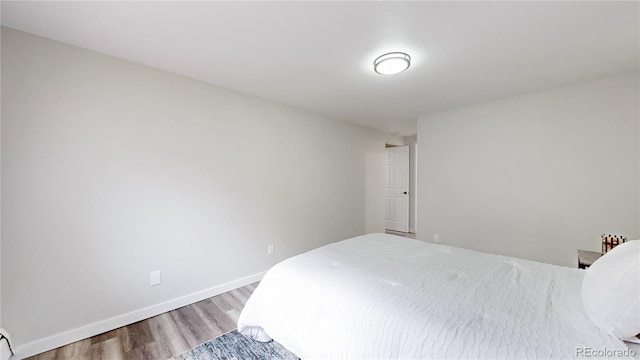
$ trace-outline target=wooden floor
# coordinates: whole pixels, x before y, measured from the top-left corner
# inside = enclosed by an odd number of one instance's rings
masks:
[[[158,359],[165,360],[232,330],[236,328],[238,317],[248,298],[258,285],[255,283],[178,309],[151,318],[86,339],[26,359],[29,360],[74,359],[108,360],[131,359]]]

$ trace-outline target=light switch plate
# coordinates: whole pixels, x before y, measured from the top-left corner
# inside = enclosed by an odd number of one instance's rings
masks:
[[[162,281],[161,276],[161,271],[159,270],[157,271],[152,271],[150,274],[150,286],[153,286],[160,285]]]

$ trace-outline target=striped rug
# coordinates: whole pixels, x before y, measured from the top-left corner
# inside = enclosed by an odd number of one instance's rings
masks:
[[[259,342],[245,336],[234,330],[193,348],[173,358],[176,360],[211,360],[215,359],[234,360],[257,359],[274,360],[298,360],[298,357],[286,349],[281,345],[274,341],[266,343]]]

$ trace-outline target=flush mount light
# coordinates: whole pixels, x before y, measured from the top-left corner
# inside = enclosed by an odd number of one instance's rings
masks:
[[[382,55],[374,60],[374,69],[377,73],[381,74],[386,75],[396,74],[404,71],[409,68],[410,64],[411,58],[408,54],[400,52],[393,52]]]

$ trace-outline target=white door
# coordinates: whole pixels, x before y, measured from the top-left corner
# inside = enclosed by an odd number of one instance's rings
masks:
[[[409,216],[409,198],[408,194],[409,188],[409,146],[402,146],[398,147],[392,147],[386,148],[385,157],[386,180],[385,191],[385,225],[386,229],[404,232],[409,232],[408,220]]]

